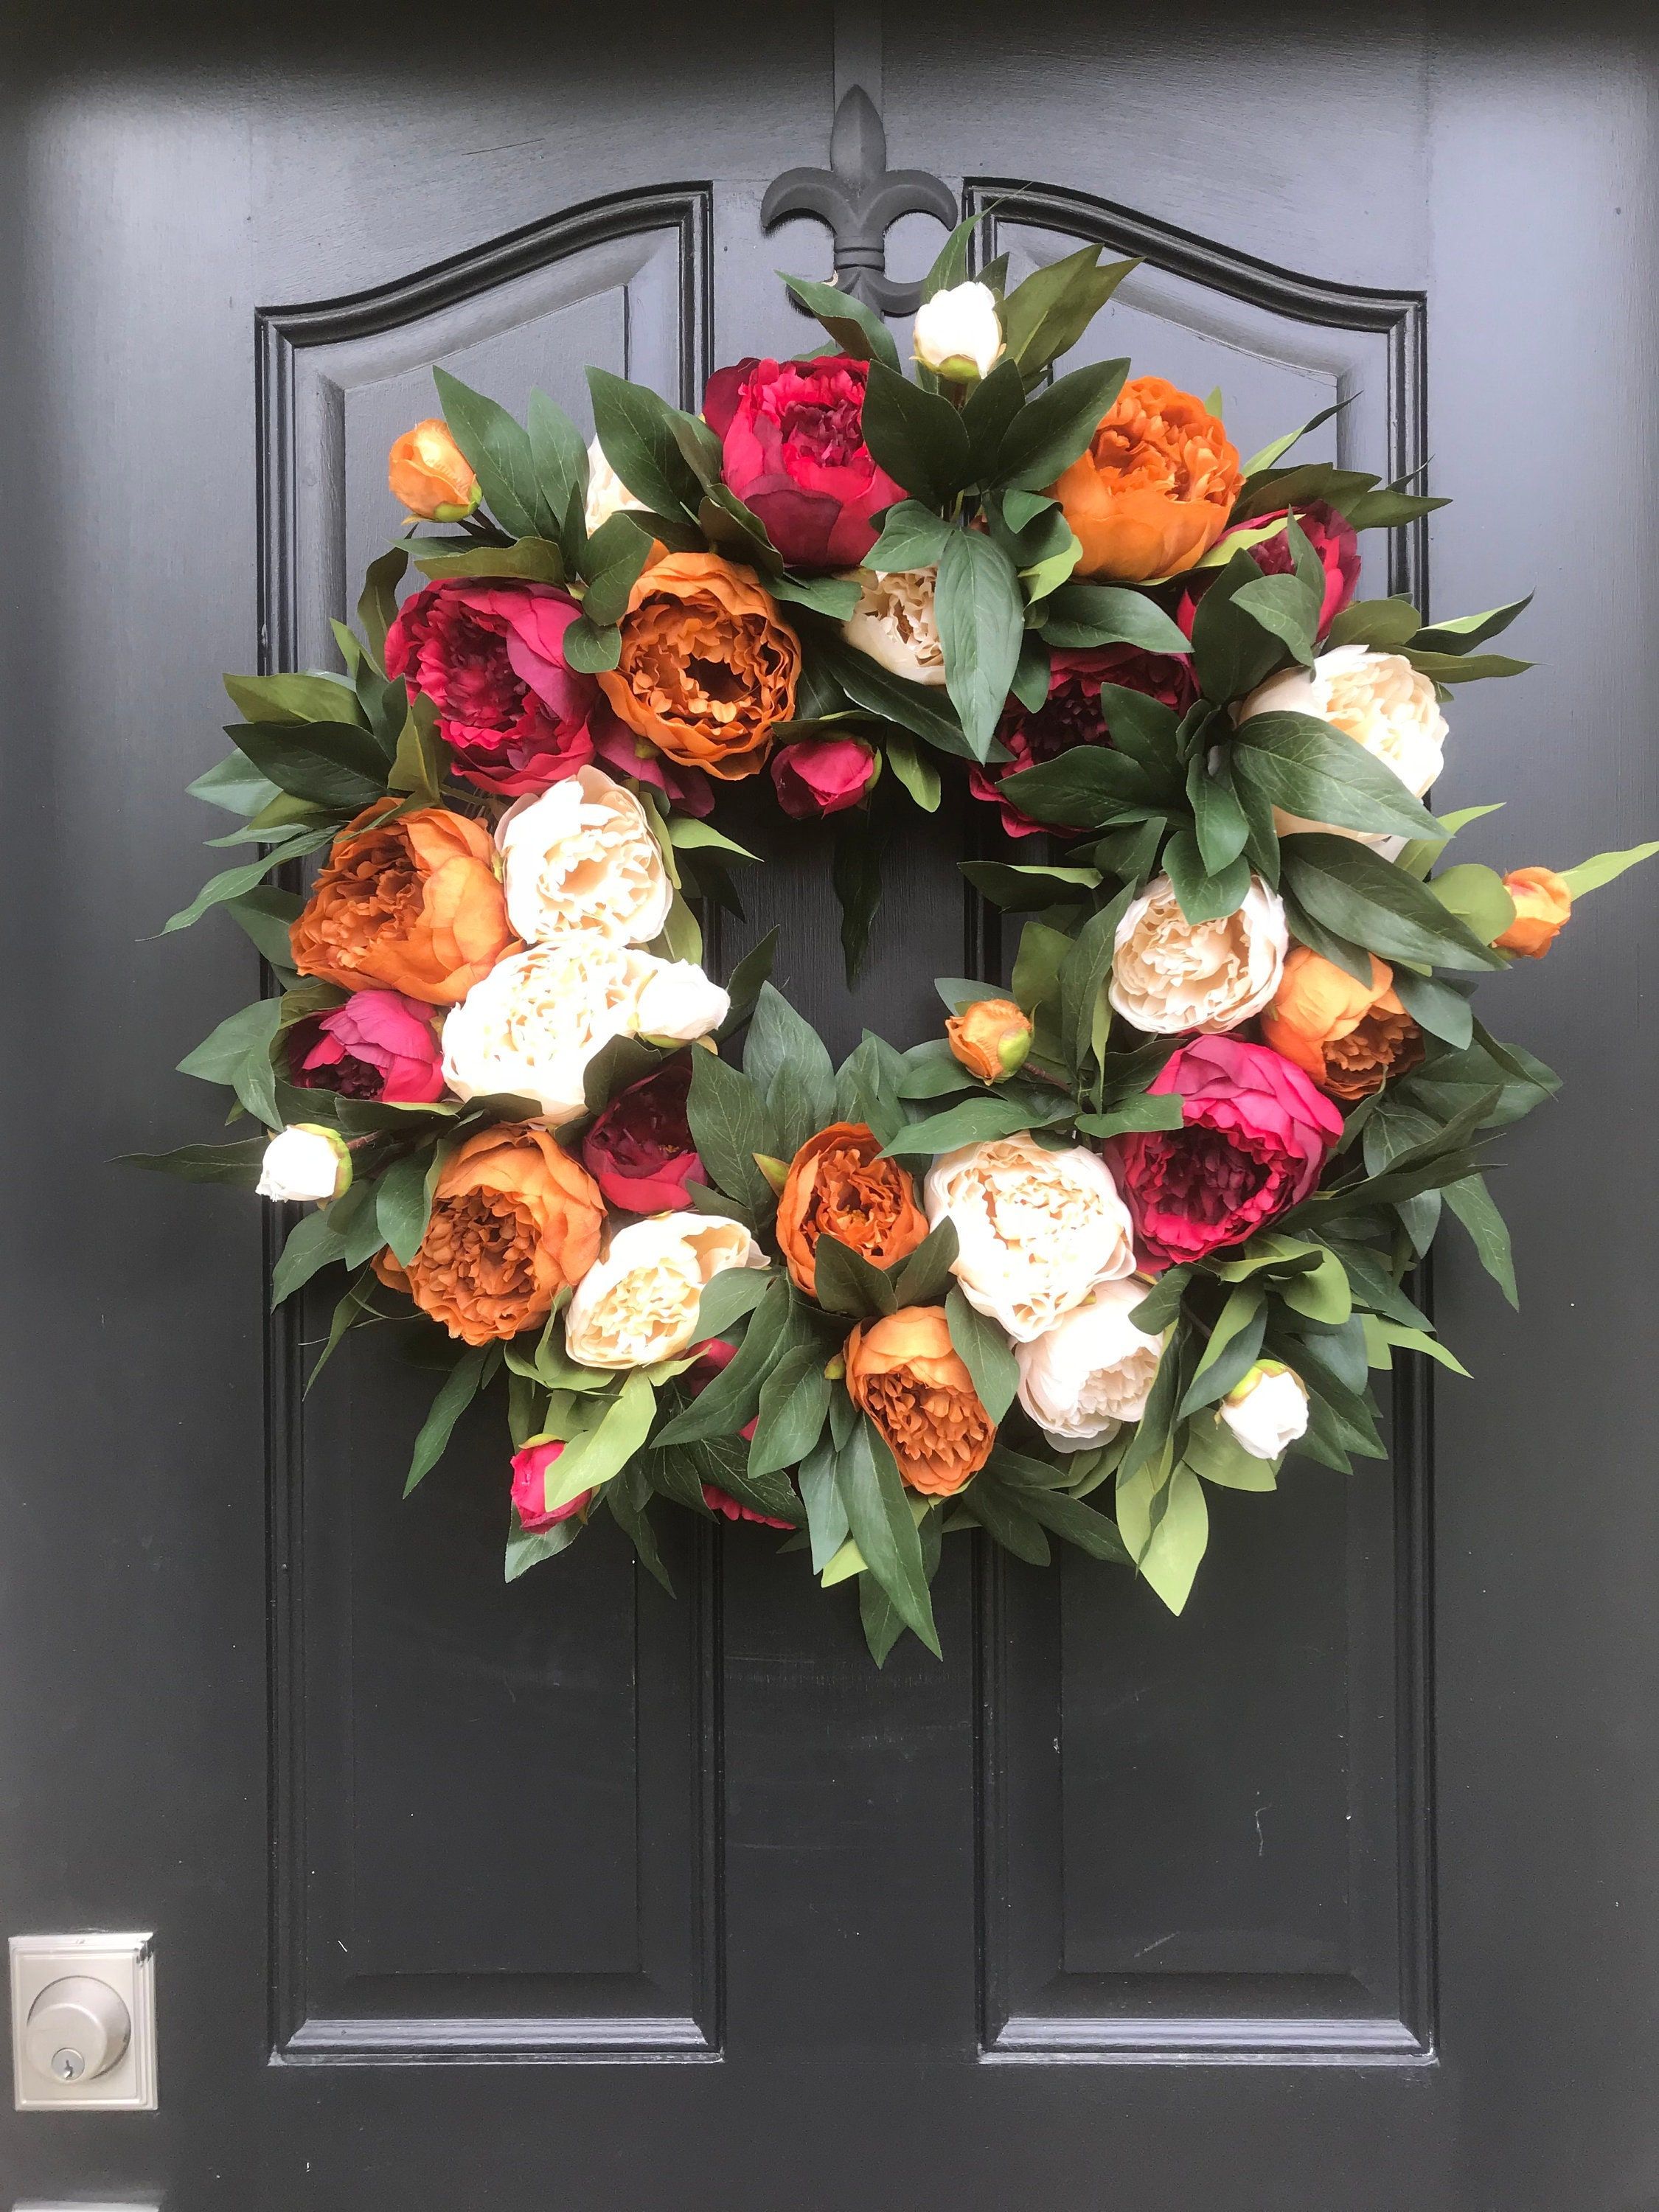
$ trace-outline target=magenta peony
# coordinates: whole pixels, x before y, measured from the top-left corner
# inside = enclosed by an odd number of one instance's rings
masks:
[[[649,1214],[682,1210],[689,1205],[687,1182],[708,1180],[690,1133],[686,1112],[691,1072],[689,1059],[683,1054],[617,1094],[595,1119],[583,1139],[582,1162],[611,1206],[631,1213]]]
[[[1134,1133],[1110,1140],[1106,1151],[1136,1231],[1138,1261],[1152,1273],[1242,1241],[1310,1193],[1343,1127],[1341,1115],[1299,1068],[1270,1048],[1228,1036],[1200,1036],[1176,1052],[1148,1088],[1153,1094],[1181,1094],[1185,1125],[1178,1131]]]
[[[877,773],[877,757],[872,748],[854,738],[806,738],[784,747],[774,757],[769,766],[780,806],[786,814],[799,820],[835,814],[855,805],[870,788]]]
[[[742,1521],[786,1530],[791,1529],[793,1524],[787,1521],[763,1514],[742,1504],[728,1493],[711,1484],[704,1483],[702,1487],[704,1502],[710,1510],[732,1522]]]
[[[386,635],[387,675],[404,678],[437,707],[439,732],[451,752],[455,776],[486,791],[509,796],[538,793],[591,762],[594,755],[594,723],[609,731],[613,719],[593,678],[568,669],[562,654],[564,632],[580,611],[568,594],[549,585],[526,581],[446,579],[428,585],[405,602]]]
[[[291,1079],[300,1087],[331,1089],[345,1096],[402,1104],[430,1103],[442,1094],[441,1048],[433,1025],[433,1008],[394,990],[372,988],[354,993],[345,1004],[324,1014],[304,1018],[290,1030],[288,1051]]]
[[[1322,635],[1335,615],[1352,601],[1361,567],[1357,533],[1343,515],[1322,501],[1297,510],[1295,519],[1309,539],[1325,571],[1325,589],[1318,627]],[[1290,574],[1294,564],[1286,533],[1283,532],[1243,549],[1264,574]],[[1176,619],[1189,636],[1198,601],[1207,585],[1221,571],[1219,564],[1188,583],[1177,608]],[[1230,536],[1256,530],[1289,513],[1285,510],[1255,517],[1220,537],[1215,550],[1218,556],[1228,553]]]
[[[1086,649],[1062,649],[1053,653],[1048,699],[1033,713],[1011,697],[996,734],[1012,757],[990,768],[971,769],[969,781],[975,797],[1000,805],[1006,835],[1057,834],[1000,796],[1001,779],[1084,744],[1109,745],[1112,739],[1100,700],[1102,684],[1112,684],[1155,698],[1180,714],[1196,697],[1196,686],[1186,659],[1151,653],[1136,647],[1120,646]]]
[[[787,563],[811,569],[855,567],[877,539],[873,516],[905,496],[902,487],[877,465],[863,440],[861,420],[869,365],[848,356],[830,356],[813,360],[781,362],[750,357],[713,375],[705,392],[703,418],[723,442],[723,482],[763,523],[774,545]]]
[[[511,1498],[521,1528],[526,1534],[538,1534],[585,1510],[594,1493],[590,1490],[550,1512],[545,1506],[547,1472],[564,1450],[563,1443],[556,1440],[531,1443],[514,1455],[511,1462],[513,1476]]]

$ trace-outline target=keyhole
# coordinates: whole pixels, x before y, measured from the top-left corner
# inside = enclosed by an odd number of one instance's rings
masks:
[[[85,2071],[85,2058],[79,2051],[66,2047],[55,2051],[52,2063],[52,2070],[56,2077],[64,2081],[72,2081],[80,2078]]]

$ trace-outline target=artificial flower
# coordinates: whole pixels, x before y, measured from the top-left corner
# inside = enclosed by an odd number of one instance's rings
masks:
[[[723,1216],[682,1210],[629,1224],[613,1233],[606,1253],[580,1282],[565,1317],[566,1347],[570,1358],[582,1365],[613,1370],[630,1369],[677,1358],[693,1342],[700,1297],[714,1275],[732,1267],[765,1267],[766,1256],[745,1227]]]
[[[1004,709],[996,735],[1010,757],[994,766],[969,769],[969,787],[976,798],[1000,805],[1004,831],[1012,836],[1052,833],[1049,826],[1030,817],[1000,793],[1004,779],[1083,744],[1109,746],[1112,741],[1108,708],[1102,698],[1103,684],[1140,692],[1182,714],[1198,695],[1189,664],[1184,658],[1150,653],[1133,647],[1120,646],[1085,649],[1061,649],[1052,654],[1048,697],[1038,708],[1030,711],[1012,695]]]
[[[416,1304],[457,1339],[474,1346],[511,1338],[545,1321],[559,1292],[578,1284],[597,1261],[604,1218],[604,1200],[592,1178],[543,1128],[529,1123],[500,1122],[481,1129],[459,1145],[441,1170],[423,1240],[406,1268],[388,1248],[374,1257],[374,1272],[390,1287],[406,1291]]]
[[[651,784],[676,811],[702,818],[712,812],[714,802],[714,787],[701,770],[682,767],[665,758],[654,747],[607,709],[605,720],[594,725],[593,736],[596,757],[619,775],[638,782]]]
[[[608,459],[597,435],[587,447],[587,488],[585,507],[585,525],[587,534],[592,537],[617,513],[627,511],[645,512],[645,503],[629,491]]]
[[[783,1519],[770,1516],[744,1504],[713,1484],[704,1482],[701,1487],[703,1502],[709,1510],[732,1522],[744,1522],[784,1530],[791,1529],[794,1524]]]
[[[707,1176],[690,1131],[686,1110],[691,1072],[689,1057],[683,1054],[617,1094],[596,1117],[583,1137],[581,1157],[610,1205],[629,1213],[648,1214],[685,1208],[688,1182],[706,1183]]]
[[[1497,948],[1528,958],[1542,958],[1570,917],[1573,896],[1563,877],[1544,866],[1528,866],[1506,874],[1503,883],[1515,906],[1516,917],[1494,940]]]
[[[903,1483],[921,1494],[937,1497],[955,1494],[984,1464],[995,1442],[995,1427],[974,1388],[969,1371],[951,1343],[945,1313],[939,1307],[911,1307],[854,1327],[845,1346],[845,1385],[854,1403],[869,1418],[891,1449]]]
[[[1313,950],[1298,945],[1290,951],[1275,998],[1261,1016],[1261,1036],[1266,1044],[1304,1071],[1324,1093],[1347,1101],[1358,1100],[1380,1089],[1389,1076],[1407,1073],[1424,1057],[1422,1031],[1407,1012],[1393,987],[1393,970],[1370,954],[1370,982],[1364,984]]]
[[[1081,455],[1065,470],[1052,489],[1082,548],[1077,575],[1140,583],[1188,570],[1215,544],[1243,482],[1237,455],[1221,423],[1200,401],[1154,375],[1128,380]]]
[[[1114,1009],[1139,1030],[1156,1036],[1231,1031],[1261,1011],[1279,986],[1289,941],[1284,907],[1278,895],[1254,874],[1241,905],[1224,918],[1190,922],[1185,918],[1170,877],[1162,874],[1152,879],[1118,922],[1108,996]]]
[[[463,520],[477,508],[481,496],[477,479],[442,418],[427,418],[400,435],[391,447],[388,457],[388,483],[391,492],[411,516],[453,524]]]
[[[450,751],[456,777],[492,793],[514,797],[543,790],[593,758],[593,721],[604,718],[596,679],[570,668],[563,657],[563,635],[580,610],[568,593],[550,585],[514,579],[449,578],[429,584],[405,601],[386,635],[386,670],[430,697],[436,710],[438,734]]]
[[[1234,539],[1263,574],[1292,574],[1295,563],[1286,529],[1263,538],[1254,535],[1270,524],[1294,520],[1307,538],[1323,569],[1324,588],[1316,630],[1322,636],[1336,614],[1352,601],[1361,567],[1357,533],[1346,518],[1324,501],[1314,501],[1294,511],[1280,510],[1255,517],[1224,531],[1217,542],[1215,566],[1190,576],[1176,610],[1176,619],[1190,637],[1196,609],[1206,588],[1221,573],[1222,559]]]
[[[971,280],[933,294],[919,309],[913,326],[913,357],[946,382],[971,385],[988,376],[1004,350],[1004,339],[995,294],[982,282]]]
[[[1413,795],[1420,799],[1443,771],[1443,745],[1449,728],[1437,704],[1434,683],[1400,654],[1377,652],[1361,644],[1348,644],[1318,655],[1310,669],[1293,666],[1267,679],[1235,712],[1239,723],[1265,713],[1293,712],[1320,718],[1351,738],[1393,773]],[[1392,858],[1402,840],[1304,819],[1274,809],[1274,823],[1281,836],[1318,829],[1369,844]]]
[[[370,988],[356,991],[340,1006],[301,1019],[288,1031],[287,1050],[290,1080],[299,1087],[328,1089],[346,1097],[404,1104],[431,1103],[442,1093],[441,1054],[430,1006],[396,991]]]
[[[1101,1157],[1080,1146],[1047,1150],[1024,1133],[962,1147],[939,1158],[926,1179],[925,1199],[930,1226],[949,1218],[956,1226],[959,1248],[952,1270],[968,1302],[995,1321],[1015,1343],[1030,1341],[1086,1299],[1097,1283],[1128,1275],[1134,1267],[1130,1216]]]
[[[750,357],[714,374],[705,392],[703,418],[722,442],[724,484],[764,524],[774,547],[787,564],[811,569],[857,566],[877,538],[873,516],[904,497],[903,489],[877,465],[864,441],[861,421],[869,363],[842,355],[784,362]]]
[[[322,1203],[334,1199],[348,1188],[352,1179],[351,1158],[346,1141],[332,1130],[319,1124],[292,1124],[270,1138],[262,1155],[257,1194],[281,1201]]]
[[[1176,1094],[1182,1099],[1183,1127],[1175,1131],[1139,1132],[1112,1139],[1107,1148],[1133,1222],[1142,1265],[1150,1271],[1191,1261],[1243,1240],[1310,1194],[1343,1127],[1340,1113],[1316,1089],[1304,1071],[1272,1049],[1231,1036],[1200,1036],[1176,1050],[1147,1089],[1154,1095]]]
[[[562,1440],[544,1439],[530,1443],[513,1455],[511,1498],[521,1529],[527,1534],[538,1534],[582,1512],[592,1501],[594,1492],[591,1490],[550,1510],[547,1507],[548,1473],[566,1449]]]
[[[872,786],[879,769],[879,757],[872,746],[850,736],[802,739],[779,750],[771,758],[770,773],[780,805],[784,813],[797,820],[820,817],[842,811],[858,804]]]
[[[945,1021],[947,1042],[953,1056],[970,1073],[987,1083],[998,1083],[1018,1073],[1028,1056],[1033,1033],[1033,1023],[1016,1002],[1004,997],[973,1001]]]
[[[648,955],[640,955],[642,969],[636,1006],[636,1027],[643,1036],[672,1042],[690,1042],[712,1033],[724,1023],[730,1010],[729,994],[695,963],[660,960]]]
[[[860,602],[842,629],[847,642],[896,675],[925,685],[943,687],[946,678],[935,609],[936,568],[930,566],[911,570],[860,571]]]
[[[763,763],[776,726],[792,718],[801,655],[798,639],[753,573],[709,552],[671,553],[636,580],[621,628],[618,665],[598,678],[617,715],[670,760],[727,781],[756,774]]]
[[[808,1296],[816,1296],[816,1253],[820,1238],[826,1234],[879,1268],[886,1268],[914,1251],[928,1233],[928,1223],[917,1202],[913,1178],[896,1161],[880,1158],[882,1142],[866,1125],[838,1121],[815,1134],[797,1152],[788,1167],[777,1202],[776,1234],[791,1279]]]
[[[495,829],[509,921],[526,945],[539,944],[563,933],[586,934],[612,944],[641,944],[659,934],[667,919],[674,894],[657,838],[641,800],[601,770],[590,765],[534,797],[520,799],[502,816]]]
[[[441,808],[426,809],[380,822],[388,803],[381,800],[363,811],[335,840],[301,913],[290,926],[290,945],[295,969],[353,992],[380,985],[430,1005],[451,1006],[463,998],[516,944],[507,918],[489,836],[477,822]]]
[[[1128,1277],[1097,1285],[1083,1304],[1067,1313],[1035,1340],[1015,1346],[1019,1401],[1056,1449],[1071,1453],[1110,1439],[1124,1422],[1140,1419],[1161,1359],[1162,1339],[1139,1329],[1129,1317],[1148,1292],[1145,1283]]]
[[[1273,1461],[1305,1433],[1309,1424],[1310,1394],[1299,1376],[1280,1362],[1268,1359],[1258,1361],[1221,1401],[1218,1415],[1245,1452],[1262,1461]]]

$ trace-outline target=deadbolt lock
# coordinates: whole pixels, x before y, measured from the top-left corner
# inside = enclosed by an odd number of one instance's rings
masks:
[[[156,2105],[153,1950],[149,1936],[98,1935],[13,1937],[10,1950],[15,2102],[19,2110],[147,2110]]]

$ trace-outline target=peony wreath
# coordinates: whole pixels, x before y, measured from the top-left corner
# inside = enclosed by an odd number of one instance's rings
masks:
[[[1297,430],[1242,464],[1210,400],[1114,362],[1053,373],[1127,270],[1086,247],[1006,290],[1000,264],[970,280],[971,222],[952,235],[926,289],[908,378],[884,324],[833,286],[787,280],[836,349],[720,370],[697,417],[592,369],[593,445],[538,392],[521,424],[440,369],[442,409],[392,448],[390,488],[424,531],[371,566],[355,631],[333,625],[345,672],[228,678],[236,752],[190,787],[240,822],[218,844],[253,846],[167,926],[225,907],[264,955],[274,988],[218,1026],[181,1069],[229,1088],[261,1134],[142,1159],[300,1206],[274,1271],[276,1303],[328,1269],[346,1277],[318,1364],[363,1322],[445,1331],[453,1359],[415,1443],[409,1488],[434,1468],[469,1401],[499,1391],[512,1436],[507,1577],[565,1550],[606,1510],[661,1582],[653,1504],[784,1530],[825,1588],[851,1579],[878,1662],[907,1628],[938,1650],[929,1588],[945,1536],[969,1528],[1039,1565],[1054,1538],[1137,1571],[1179,1612],[1207,1541],[1206,1486],[1269,1492],[1287,1451],[1339,1471],[1384,1453],[1368,1376],[1407,1351],[1462,1372],[1407,1287],[1447,1210],[1513,1301],[1509,1241],[1482,1177],[1482,1137],[1530,1111],[1558,1079],[1474,1017],[1474,979],[1547,950],[1578,900],[1659,847],[1500,874],[1444,853],[1487,806],[1431,814],[1455,687],[1525,667],[1486,648],[1526,604],[1428,624],[1403,597],[1358,598],[1358,532],[1402,525],[1443,502],[1349,469],[1287,461]],[[709,820],[724,786],[767,774],[787,816],[835,817],[848,972],[865,947],[879,889],[873,856],[900,808],[936,809],[948,773],[997,811],[1010,858],[963,863],[980,894],[1027,919],[1007,988],[941,977],[945,1033],[900,1050],[870,1033],[841,1066],[768,979],[769,939],[719,985],[702,970],[699,907],[734,904],[728,869],[750,857]],[[398,599],[410,555],[424,585]]]

